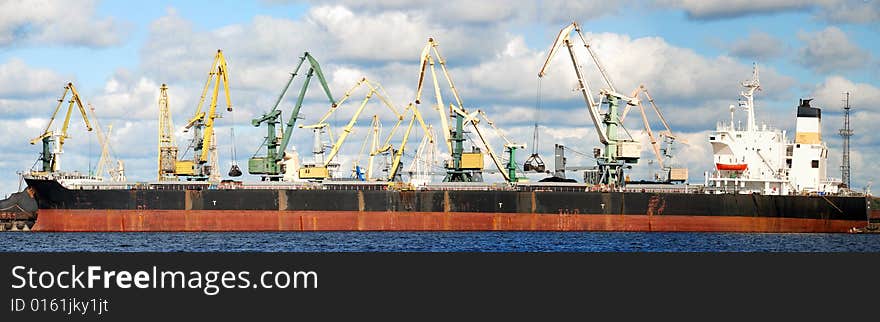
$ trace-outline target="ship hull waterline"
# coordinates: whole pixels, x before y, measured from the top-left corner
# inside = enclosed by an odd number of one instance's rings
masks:
[[[280,211],[252,210],[246,211],[224,210],[129,210],[41,209],[33,231],[54,232],[188,232],[211,231],[615,231],[638,232],[749,232],[772,233],[846,233],[853,227],[863,226],[865,221],[830,219],[784,218],[772,217],[679,215],[539,214],[527,214],[468,212],[399,212],[377,211]]]
[[[727,232],[845,232],[865,225],[869,208],[865,197],[813,196],[767,196],[763,195],[585,191],[562,187],[542,187],[530,190],[438,190],[397,191],[378,187],[369,190],[359,186],[325,186],[331,190],[309,189],[170,189],[182,187],[157,185],[127,189],[68,189],[57,181],[25,179],[39,206],[34,231],[392,231],[646,231]]]

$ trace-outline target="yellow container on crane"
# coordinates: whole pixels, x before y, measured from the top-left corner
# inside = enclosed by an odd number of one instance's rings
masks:
[[[484,168],[483,155],[482,153],[464,152],[461,158],[461,168],[469,170],[480,170]]]

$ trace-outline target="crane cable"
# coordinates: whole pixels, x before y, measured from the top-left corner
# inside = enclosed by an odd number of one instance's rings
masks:
[[[535,119],[533,132],[532,155],[537,154],[537,148],[539,137],[539,119],[541,114],[542,92],[542,78],[538,78],[538,83],[536,97]]]
[[[243,174],[239,167],[237,163],[236,147],[236,143],[234,131],[235,125],[236,125],[235,120],[234,113],[230,111],[231,127],[230,125],[231,142],[232,164],[230,169],[227,174],[232,177],[238,177]]]

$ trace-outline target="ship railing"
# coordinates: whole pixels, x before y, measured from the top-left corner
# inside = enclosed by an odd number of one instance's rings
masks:
[[[492,183],[476,182],[472,183],[462,182],[458,182],[454,183],[430,183],[418,187],[422,190],[437,190],[441,191],[448,190],[460,191],[464,190],[471,191],[506,191],[515,190],[515,188],[506,183]]]
[[[322,189],[325,190],[371,190],[375,191],[388,190],[388,182],[369,182],[349,181],[346,182],[324,182]]]
[[[730,122],[726,122],[720,121],[716,123],[716,130],[719,131],[744,131],[744,127],[741,125],[733,125],[732,126]]]
[[[694,194],[700,194],[705,192],[706,187],[700,184],[685,184],[683,185],[655,185],[633,186],[628,186],[622,189],[625,192],[656,193],[671,193]]]
[[[518,183],[516,187],[518,191],[542,191],[565,192],[581,192],[587,190],[589,185],[581,183],[570,183],[560,182],[558,183]]]

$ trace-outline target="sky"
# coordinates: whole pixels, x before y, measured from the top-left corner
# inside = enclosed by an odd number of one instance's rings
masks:
[[[713,167],[708,137],[718,122],[730,120],[728,106],[736,103],[742,82],[751,78],[754,63],[759,67],[762,89],[756,95],[757,120],[793,134],[798,98],[813,98],[813,105],[823,107],[822,136],[829,148],[828,175],[839,179],[843,92],[852,93],[852,187],[863,190],[875,181],[880,136],[870,130],[880,119],[880,50],[880,2],[873,0],[774,0],[757,2],[741,0],[561,1],[434,1],[160,1],[141,2],[80,0],[54,1],[0,1],[0,181],[0,193],[4,196],[23,187],[19,173],[35,167],[41,146],[27,143],[42,133],[67,81],[74,83],[84,101],[92,105],[102,127],[113,126],[110,140],[111,152],[126,165],[126,176],[133,181],[155,181],[156,168],[159,86],[167,84],[178,146],[185,151],[191,135],[182,131],[182,123],[193,115],[216,50],[221,48],[228,61],[232,110],[217,121],[218,151],[223,172],[234,162],[246,168],[247,158],[266,153],[260,149],[266,129],[250,126],[250,120],[269,111],[303,52],[309,51],[321,64],[333,94],[337,99],[363,77],[382,85],[399,110],[414,100],[419,70],[419,54],[430,36],[437,42],[467,111],[484,110],[501,132],[482,126],[494,151],[503,152],[504,137],[527,146],[517,156],[517,164],[536,151],[552,169],[553,144],[568,146],[568,165],[591,166],[595,161],[582,156],[599,144],[565,51],[554,57],[544,78],[536,77],[559,30],[576,20],[619,91],[626,92],[645,84],[680,140],[674,147],[674,165],[689,168],[690,182],[702,183],[704,173]],[[101,153],[95,132],[86,132],[81,118],[74,113],[61,162],[64,171],[92,172]],[[364,165],[368,156],[358,152],[368,135],[371,115],[378,115],[384,136],[389,134],[397,118],[377,100],[370,100],[336,159],[347,170],[357,161]],[[330,106],[315,81],[306,96],[298,124],[313,124]],[[366,93],[362,87],[328,120],[334,133],[344,128]],[[303,161],[312,161],[313,134],[296,127],[291,144]],[[649,178],[658,170],[648,144],[643,144],[642,161],[631,170],[632,179]],[[430,79],[419,108],[428,123],[441,126]],[[297,76],[280,107],[286,122],[304,77]],[[630,134],[644,143],[648,140],[636,112],[624,123]],[[579,52],[590,86],[597,90],[603,84],[589,58]],[[405,149],[404,168],[411,162],[423,134],[417,125]],[[442,99],[448,104],[454,99],[441,78]],[[390,142],[399,147],[403,131],[396,132]],[[661,124],[649,114],[652,129],[659,132]],[[535,123],[539,126],[537,144],[533,141]],[[376,171],[388,161],[380,157]],[[473,144],[483,146],[471,132]],[[535,181],[544,175],[529,174]],[[500,180],[496,173],[486,180]]]

